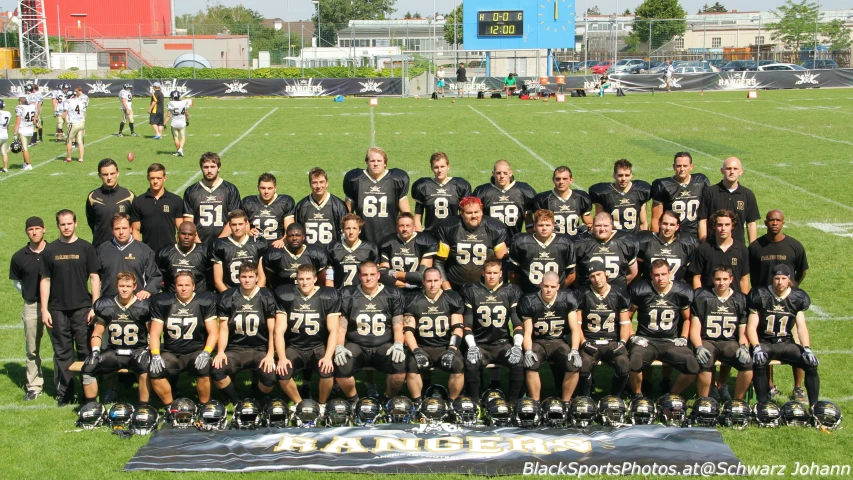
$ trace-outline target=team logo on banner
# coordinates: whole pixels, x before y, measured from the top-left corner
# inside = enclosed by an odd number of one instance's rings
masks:
[[[459,90],[461,85],[462,92],[473,92],[483,90],[488,90],[488,88],[485,79],[478,81],[477,77],[473,77],[470,82],[448,82],[447,88],[450,90]]]
[[[363,88],[359,91],[362,93],[369,92],[373,92],[380,93],[383,91],[379,87],[385,82],[377,82],[373,79],[369,79],[365,82],[358,82]]]
[[[322,84],[322,80],[318,80],[315,84],[315,79],[311,78],[306,79],[292,80],[285,80],[285,93],[289,96],[302,97],[323,96],[325,89]]]
[[[231,81],[233,82],[222,84],[226,86],[225,94],[234,93],[248,93],[245,88],[248,83],[244,83],[237,80]]]
[[[682,88],[682,87],[679,82],[682,78],[675,77],[674,74],[671,78],[669,87],[672,88]],[[660,85],[657,87],[661,89],[667,88],[666,82],[666,78],[660,78]]]
[[[761,85],[752,73],[744,72],[736,72],[734,73],[730,73],[723,77],[721,73],[717,83],[724,90],[728,90],[748,88],[752,89],[761,87]]]
[[[180,84],[177,79],[173,79],[160,82],[162,85],[161,89],[167,97],[172,91],[177,91],[181,97],[190,97],[194,95],[194,92],[189,88],[187,80]],[[149,86],[149,92],[154,93],[153,82]]]
[[[799,80],[795,83],[796,85],[805,84],[819,84],[817,77],[821,74],[812,74],[811,72],[807,72],[801,75],[795,74],[795,75]]]
[[[111,94],[110,88],[112,83],[105,83],[101,81],[97,81],[93,83],[87,83],[90,89],[89,88],[88,94]]]

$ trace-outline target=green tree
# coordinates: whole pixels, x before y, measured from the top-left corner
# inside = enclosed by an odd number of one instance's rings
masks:
[[[813,46],[815,39],[815,26],[822,16],[816,3],[803,0],[798,4],[791,0],[786,0],[785,5],[779,7],[774,13],[779,21],[769,25],[768,29],[773,32],[771,38],[791,48],[795,51],[799,51],[802,46]]]
[[[446,15],[445,16],[444,37],[448,44],[452,45],[456,44],[461,45],[463,44],[463,30],[462,26],[463,18],[463,10],[461,4],[456,7],[456,9]]]
[[[413,16],[414,19],[423,19],[423,16],[419,12],[415,12],[415,14]]]
[[[336,36],[338,31],[346,27],[349,21],[354,19],[365,20],[383,20],[394,11],[395,0],[321,0],[319,4],[320,16],[319,20],[322,28],[320,35],[322,46],[331,46],[336,44]],[[318,23],[316,10],[311,18],[316,27]]]
[[[851,29],[845,26],[843,20],[837,19],[821,25],[821,33],[825,38],[825,42],[829,44],[830,51],[848,50],[851,49]]]
[[[708,3],[704,4],[702,8],[698,12],[699,14],[704,13],[723,13],[728,12],[728,9],[717,1],[712,6],[708,6]]]
[[[409,11],[407,11],[403,18],[406,19],[411,19],[413,18],[411,12]]]
[[[586,14],[589,15],[601,15],[599,7],[596,5],[590,8],[587,8],[587,10]]]
[[[627,16],[630,15],[631,15],[631,10],[628,8],[627,7],[623,13],[623,15]]]
[[[649,41],[651,31],[651,50],[659,48],[677,36],[683,35],[686,31],[685,12],[678,0],[646,0],[635,9],[635,16],[633,26],[633,34],[642,42]],[[650,22],[655,19],[668,19],[668,21]]]

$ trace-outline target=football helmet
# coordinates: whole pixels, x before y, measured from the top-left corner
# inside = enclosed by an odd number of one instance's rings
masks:
[[[710,427],[712,428],[716,426],[720,415],[719,403],[714,399],[710,397],[699,397],[693,404],[690,412],[690,416],[688,421],[690,426]]]
[[[175,101],[181,100],[180,99],[180,94],[177,90],[173,90],[170,94],[170,98]]]
[[[781,420],[784,425],[795,426],[802,426],[809,425],[811,419],[808,413],[807,407],[803,403],[795,401],[790,401],[781,406]]]
[[[290,412],[286,402],[280,399],[272,399],[267,404],[264,411],[264,425],[268,427],[275,427],[280,428],[289,426]]]
[[[426,391],[424,395],[425,398],[432,397],[443,398],[441,399],[448,400],[449,398],[449,392],[447,388],[442,385],[438,384],[432,384]]]
[[[86,430],[92,430],[103,425],[106,411],[103,405],[97,402],[88,402],[81,407],[78,413],[78,418],[75,425]]]
[[[71,89],[71,85],[69,83],[66,83],[62,84],[62,89],[66,91],[72,90]]]
[[[333,427],[348,426],[352,425],[352,411],[350,403],[346,400],[337,398],[327,401],[324,419],[325,427]]]
[[[196,414],[196,405],[192,400],[185,398],[181,398],[173,401],[169,406],[167,410],[172,423],[172,427],[176,429],[187,429],[194,425],[194,422]]]
[[[819,428],[824,428],[830,430],[834,430],[840,428],[843,417],[838,406],[834,403],[829,401],[818,401],[812,408],[812,418],[815,426]]]
[[[124,429],[130,426],[134,411],[134,406],[128,403],[120,402],[112,405],[108,411],[106,421],[108,426],[114,429]]]
[[[515,408],[513,418],[516,426],[523,428],[534,428],[539,426],[541,420],[540,413],[541,407],[539,401],[528,397],[525,397],[518,400]]]
[[[296,405],[296,406],[293,418],[296,426],[302,428],[311,428],[319,426],[319,420],[321,415],[320,408],[320,404],[316,401],[312,399],[304,399]]]
[[[248,398],[242,400],[235,405],[234,411],[232,417],[232,428],[239,429],[254,429],[260,426],[261,422],[261,415],[262,411],[258,403],[254,399]]]
[[[147,435],[157,428],[159,420],[159,415],[157,409],[147,404],[140,404],[134,411],[131,421],[131,432],[136,435]]]
[[[415,406],[411,399],[403,395],[399,395],[387,400],[385,407],[385,419],[387,423],[409,423],[415,413]]]
[[[657,410],[660,422],[664,425],[676,427],[682,427],[686,419],[686,403],[681,396],[672,394],[665,394],[658,399],[657,406]]]
[[[773,428],[780,425],[781,416],[781,412],[777,404],[771,401],[759,402],[753,408],[753,416],[756,422],[760,427]]]
[[[463,395],[454,400],[452,405],[453,411],[453,416],[456,423],[462,426],[468,427],[472,427],[476,425],[478,418],[478,407],[472,397]]]
[[[20,153],[23,149],[23,146],[21,142],[17,140],[15,140],[10,144],[9,148],[11,152],[16,154]]]
[[[630,403],[628,416],[632,425],[649,425],[653,424],[657,416],[656,406],[652,400],[646,397],[642,397],[634,400]]]
[[[481,400],[480,405],[488,405],[489,401],[493,399],[501,398],[502,399],[506,399],[506,397],[502,391],[498,389],[490,388],[481,394]]]
[[[447,401],[438,397],[427,397],[422,403],[420,409],[420,417],[421,423],[435,424],[440,423],[444,420],[447,415],[449,410]]]
[[[609,395],[602,398],[599,402],[597,411],[599,420],[603,426],[621,427],[627,424],[627,408],[625,403],[620,397],[613,395]]]
[[[356,402],[354,414],[353,414],[356,425],[374,425],[381,417],[381,407],[379,401],[371,397],[365,397],[360,399]]]
[[[34,87],[32,83],[27,83],[25,86],[25,92],[28,93],[33,93],[34,89]]]
[[[5,101],[1,100],[0,101],[0,109],[6,108],[5,107]]]
[[[123,86],[124,89],[132,89],[133,85],[130,83],[124,83]]]
[[[572,427],[577,428],[584,428],[593,423],[597,409],[593,399],[587,396],[579,396],[574,398],[573,398],[568,408],[568,413]]]
[[[199,430],[208,431],[224,430],[227,423],[227,411],[225,405],[221,402],[217,400],[212,400],[200,406],[196,425]]]
[[[750,420],[750,407],[746,401],[739,399],[734,399],[726,402],[723,407],[720,419],[720,424],[728,427],[732,427],[738,430],[742,430],[748,427]]]
[[[568,416],[565,404],[558,397],[549,397],[542,401],[540,411],[542,425],[557,428],[566,428],[568,421]]]
[[[486,410],[488,426],[510,426],[512,419],[512,409],[509,403],[503,398],[492,398],[487,405]]]

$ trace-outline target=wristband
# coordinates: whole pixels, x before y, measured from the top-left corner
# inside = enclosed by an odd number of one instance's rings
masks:
[[[98,352],[100,351],[100,347],[91,347],[91,350],[94,352]]]
[[[92,338],[97,338],[102,339],[102,337],[98,335],[93,335]]]
[[[152,355],[158,355],[160,354],[160,350],[158,349],[151,349],[150,351]]]
[[[209,354],[212,353],[213,349],[212,347],[205,346],[203,350]]]
[[[476,345],[476,341],[473,335],[469,334],[465,336],[465,340],[468,346],[471,347],[475,347]]]
[[[521,346],[523,341],[524,336],[521,334],[515,334],[513,337],[515,347],[516,346]]]

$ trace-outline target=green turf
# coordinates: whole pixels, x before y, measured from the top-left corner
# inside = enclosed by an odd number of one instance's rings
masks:
[[[853,384],[849,379],[851,317],[847,305],[853,262],[848,254],[853,226],[853,196],[845,170],[853,161],[853,90],[760,91],[758,100],[747,101],[744,93],[712,93],[632,94],[626,97],[568,99],[564,104],[511,100],[381,99],[378,107],[369,108],[366,99],[348,99],[341,105],[329,99],[198,99],[193,109],[185,158],[175,158],[170,136],[153,142],[150,127],[142,122],[136,127],[146,138],[113,138],[120,116],[116,99],[93,99],[87,122],[88,145],[85,164],[65,164],[53,157],[64,154],[64,146],[48,142],[32,148],[34,171],[20,173],[21,157],[11,155],[11,173],[0,175],[0,262],[7,266],[12,253],[25,244],[24,219],[40,214],[48,224],[48,240],[57,236],[52,217],[59,208],[72,208],[80,214],[80,235],[92,238],[83,216],[86,193],[99,185],[94,168],[99,159],[110,156],[120,162],[121,184],[140,194],[147,186],[144,169],[154,161],[167,165],[167,189],[174,191],[198,177],[198,158],[203,151],[224,151],[222,176],[237,185],[244,196],[253,193],[258,173],[271,170],[279,178],[279,191],[299,199],[308,194],[307,170],[320,165],[328,171],[332,191],[340,196],[343,172],[362,165],[363,153],[372,143],[387,149],[391,166],[406,169],[413,180],[430,174],[428,156],[438,149],[449,154],[453,175],[466,177],[474,186],[486,182],[492,163],[501,157],[511,161],[517,177],[540,191],[549,188],[552,166],[570,165],[577,183],[583,187],[609,179],[614,160],[625,157],[635,164],[635,177],[649,181],[669,174],[674,151],[692,151],[697,170],[718,182],[721,162],[732,154],[742,159],[747,172],[741,182],[755,191],[762,214],[773,207],[786,213],[788,233],[801,241],[807,249],[811,267],[804,285],[817,309],[810,311],[812,345],[821,360],[822,397],[837,401],[845,412],[853,406]],[[125,442],[104,432],[73,432],[74,410],[56,408],[51,385],[36,402],[23,403],[24,351],[20,297],[7,281],[0,286],[0,455],[6,478],[93,478],[116,473],[147,439],[139,436]],[[789,472],[795,462],[845,463],[853,446],[849,428],[828,434],[809,429],[749,430],[741,432],[723,431],[724,438],[746,464],[786,464]],[[784,393],[791,392],[790,369],[777,369],[777,384]],[[291,478],[343,478],[348,475],[294,474]],[[48,338],[42,342],[42,358],[52,358]],[[46,139],[52,140],[53,119],[45,121]],[[169,476],[144,473],[127,476],[137,478]],[[52,362],[45,363],[47,381],[52,378]],[[131,150],[137,157],[131,165],[124,160]],[[266,115],[248,135],[236,140]],[[202,478],[202,474],[183,474],[188,478]],[[826,233],[827,223],[839,233]]]

